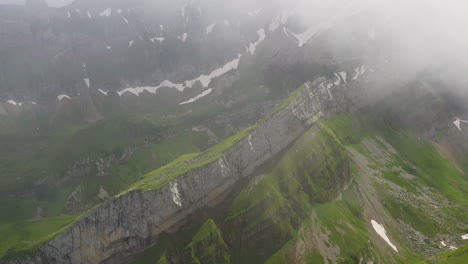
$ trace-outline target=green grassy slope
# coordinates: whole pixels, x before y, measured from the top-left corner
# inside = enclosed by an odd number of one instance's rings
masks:
[[[63,172],[75,160],[99,158],[101,153],[122,153],[129,144],[144,145],[133,153],[125,163],[113,166],[108,174],[97,177],[93,174],[75,181],[66,183],[79,188],[62,189],[60,195],[54,193],[40,205],[37,198],[21,199],[9,204],[5,203],[3,210],[13,212],[12,216],[1,220],[5,223],[12,223],[34,217],[35,208],[43,204],[47,215],[56,215],[63,211],[64,207],[72,192],[77,192],[78,199],[90,207],[100,202],[97,197],[102,187],[111,195],[122,194],[130,190],[155,190],[166,184],[181,174],[206,165],[219,159],[224,152],[229,149],[256,129],[256,125],[250,127],[206,150],[209,139],[205,132],[183,130],[164,140],[158,140],[164,133],[177,132],[164,127],[157,126],[158,122],[154,123],[143,120],[129,119],[120,119],[112,121],[105,121],[89,126],[71,129],[63,136],[53,137],[45,153],[42,153],[32,167],[45,173],[49,172]],[[4,248],[15,248],[26,239],[17,235],[16,239],[0,240]],[[12,179],[18,187],[25,182],[32,184],[35,178],[28,178],[23,182]],[[286,100],[290,102],[304,86],[302,86]],[[12,162],[17,162],[25,159],[17,157],[11,158]],[[203,112],[201,107],[194,107],[202,112],[195,111],[195,116]],[[53,232],[58,230],[62,227],[56,224]],[[45,241],[41,239],[34,237],[35,242]],[[147,141],[156,142],[149,145]],[[151,169],[160,168],[148,173]],[[21,250],[29,250],[21,246]],[[55,191],[60,188],[50,188]],[[50,210],[51,205],[55,210]],[[32,243],[35,247],[38,243]],[[30,172],[28,167],[25,171]],[[19,165],[15,164],[12,168]]]
[[[231,263],[356,263],[368,261],[379,263],[466,263],[466,243],[459,236],[466,232],[468,179],[465,173],[458,170],[452,162],[445,159],[429,142],[419,138],[409,131],[398,131],[380,121],[376,121],[367,116],[340,115],[316,125],[276,158],[267,164],[230,200],[214,213],[206,213],[199,217],[211,217],[228,249]],[[153,263],[160,259],[177,256],[181,246],[188,244],[175,242],[169,245],[160,246],[159,253],[147,254],[147,263]],[[374,230],[369,219],[376,219],[383,222],[391,241],[397,245],[398,252],[393,251]],[[169,236],[174,240],[189,236],[193,240],[196,234],[185,229]],[[455,251],[438,245],[443,240],[460,248]],[[206,254],[213,255],[213,247],[206,247]],[[418,233],[424,239],[414,240]]]
[[[468,245],[466,245],[456,250],[451,252],[447,252],[438,256],[434,257],[430,259],[419,263],[420,264],[464,264],[468,263]]]

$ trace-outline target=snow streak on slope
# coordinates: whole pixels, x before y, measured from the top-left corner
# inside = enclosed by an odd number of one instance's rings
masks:
[[[157,37],[149,39],[153,42],[151,43],[155,43],[155,41],[159,41],[157,42],[161,43],[166,39],[163,37]]]
[[[174,88],[180,91],[183,91],[184,87],[182,84],[175,84],[167,80],[164,80],[160,85],[156,86],[137,87],[133,88],[127,88],[117,92],[119,96],[120,96],[125,93],[131,93],[136,95],[137,96],[142,93],[146,91],[147,92],[155,94],[159,88],[164,87]]]
[[[202,75],[197,78],[192,80],[186,81],[182,84],[173,83],[167,80],[163,81],[160,85],[151,87],[152,86],[140,87],[126,88],[122,90],[117,92],[120,96],[123,94],[128,92],[136,95],[137,96],[145,91],[155,94],[159,88],[163,87],[167,87],[174,88],[182,92],[186,88],[191,88],[199,80],[204,88],[208,88],[209,84],[211,83],[212,79],[219,77],[229,72],[229,71],[237,69],[239,64],[239,61],[242,55],[239,53],[237,58],[229,62],[222,67],[214,70],[210,74],[206,75]]]
[[[240,54],[239,53],[237,58],[229,62],[222,67],[217,69],[213,71],[208,75],[202,75],[199,77],[195,79],[188,81],[185,82],[185,86],[190,88],[199,80],[204,88],[208,88],[208,87],[212,80],[213,79],[221,76],[232,70],[238,69],[239,61],[242,55]]]
[[[254,43],[250,43],[249,47],[248,49],[252,56],[253,55],[254,55],[256,48],[264,39],[265,41],[266,36],[265,31],[264,29],[259,29],[257,32],[258,36],[259,34],[259,39]]]
[[[333,75],[335,75],[337,79],[334,83],[335,86],[337,86],[341,84],[341,80],[340,76],[336,73]]]
[[[100,13],[101,18],[103,16],[109,17],[111,15],[112,11],[112,9],[110,8],[108,8],[106,9]]]
[[[189,34],[185,33],[183,35],[178,37],[179,39],[180,40],[185,43],[188,35]]]
[[[103,91],[102,89],[98,89],[98,91],[107,96],[108,95],[108,91]]]
[[[339,74],[344,82],[345,83],[347,83],[347,73],[345,72],[340,72]]]
[[[212,92],[212,88],[206,90],[205,91],[198,95],[193,98],[190,99],[184,102],[180,103],[180,105],[182,105],[192,103],[206,96]]]
[[[37,103],[33,101],[17,102],[13,100],[8,100],[7,103],[8,103],[15,106],[22,106],[24,104],[28,104],[37,105]]]
[[[461,124],[462,123],[467,123],[468,125],[468,121],[464,120],[462,120],[459,118],[458,118],[452,123],[461,131],[462,131]]]
[[[89,78],[84,78],[84,81],[88,89],[89,87],[90,89],[90,82]]]
[[[357,79],[366,72],[366,68],[363,64],[361,67],[357,67],[355,70],[355,72],[353,76],[353,80],[356,80]]]
[[[179,206],[180,207],[182,207],[181,199],[178,187],[178,183],[177,182],[175,183],[170,183],[170,190],[172,194],[172,198],[175,204]]]
[[[387,244],[391,246],[397,253],[398,251],[396,247],[390,240],[387,235],[387,233],[383,225],[380,224],[374,220],[371,220],[371,223],[374,229],[380,237],[382,237]]]
[[[61,101],[64,99],[72,100],[71,99],[68,95],[62,94],[64,95],[61,95],[57,96],[58,100]]]
[[[206,29],[206,34],[208,34],[212,32],[212,31],[216,25],[217,24],[213,24],[209,25]]]
[[[273,32],[277,30],[280,26],[284,26],[286,23],[289,17],[289,14],[281,12],[281,13],[276,16],[273,20],[271,24],[269,26],[268,30],[269,32]]]
[[[304,32],[300,34],[296,34],[291,32],[297,40],[299,48],[300,47],[301,47],[307,43],[311,38],[325,30],[326,30],[332,26],[329,22],[324,22],[310,28]]]
[[[129,21],[123,16],[121,16],[121,17],[127,25],[129,25]]]

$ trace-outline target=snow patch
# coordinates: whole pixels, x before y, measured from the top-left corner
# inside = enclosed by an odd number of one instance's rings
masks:
[[[250,134],[248,138],[248,141],[252,151],[256,151],[255,150],[251,141],[252,138],[252,134]]]
[[[90,88],[90,82],[89,78],[85,78],[83,79],[87,87]]]
[[[185,86],[190,88],[198,81],[202,82],[201,83],[204,88],[208,88],[209,84],[210,84],[212,79],[215,78],[219,77],[223,75],[232,70],[238,69],[239,61],[242,55],[240,54],[239,53],[237,58],[229,62],[222,67],[214,70],[208,75],[202,75],[199,77],[195,79],[188,81],[185,82]]]
[[[112,11],[112,9],[110,8],[106,8],[108,9],[103,10],[100,14],[101,17],[106,16],[104,17],[109,17],[111,15]]]
[[[213,24],[209,25],[206,29],[206,34],[207,34],[211,33],[216,25],[217,24]]]
[[[66,17],[71,18],[71,14],[68,10],[67,15],[68,16]]]
[[[167,80],[163,81],[160,85],[160,87],[167,87],[174,88],[180,91],[183,91],[184,89],[184,88],[183,84],[176,84],[171,82]]]
[[[107,46],[106,48],[107,50],[111,50],[112,48],[112,46]]]
[[[179,39],[180,40],[185,43],[188,35],[189,34],[185,33],[183,35],[178,37]]]
[[[172,194],[172,198],[174,203],[180,207],[182,207],[181,199],[178,187],[178,183],[176,182],[174,183],[170,183],[170,190]]]
[[[449,246],[449,249],[453,251],[453,250],[457,250],[458,248],[454,246]]]
[[[224,156],[222,156],[218,161],[218,165],[219,165],[221,169],[221,173],[223,177],[227,176],[228,169],[227,165],[226,165],[224,160]]]
[[[445,241],[441,241],[440,244],[440,246],[445,247],[446,247],[446,245]]]
[[[346,82],[347,73],[346,72],[340,72],[339,74],[346,85],[347,81]]]
[[[353,80],[357,80],[361,75],[365,74],[366,70],[366,68],[363,64],[362,66],[355,68],[355,71],[353,75]]]
[[[129,47],[130,47],[134,44],[134,40],[130,40],[132,41],[129,41]]]
[[[71,100],[71,99],[68,95],[62,94],[63,95],[58,95],[57,97],[59,101],[63,101],[61,100],[66,99]]]
[[[151,43],[155,43],[155,41],[159,41],[157,42],[161,43],[166,39],[163,37],[157,37],[149,39],[153,42]]]
[[[16,102],[12,100],[8,100],[7,102],[13,105],[17,105],[17,102]]]
[[[461,126],[461,120],[462,119],[458,118],[452,123],[461,131],[462,131]]]
[[[311,38],[317,35],[323,31],[331,27],[331,24],[327,23],[321,23],[317,25],[310,28],[304,32],[300,34],[298,34],[291,32],[296,39],[297,39],[298,45],[300,47],[301,47],[307,43]]]
[[[187,4],[186,4],[182,6],[180,12],[181,10],[181,16],[184,18],[185,17]]]
[[[254,55],[256,48],[264,39],[265,41],[266,36],[265,31],[264,29],[259,29],[257,32],[258,36],[259,34],[259,39],[254,43],[250,43],[249,48],[249,52],[252,54],[250,55]]]
[[[129,25],[129,21],[123,16],[120,17],[125,21],[125,22],[128,26]]]
[[[335,86],[337,86],[341,84],[341,78],[340,77],[337,73],[333,74],[337,77],[337,79],[334,83]]]
[[[371,220],[371,223],[374,229],[380,237],[382,237],[387,244],[391,247],[397,252],[398,252],[397,248],[390,240],[387,235],[387,233],[383,225],[380,224],[374,220]]]
[[[87,13],[88,18],[92,19],[92,16],[90,12],[88,10]]]
[[[212,92],[212,88],[206,90],[205,91],[198,95],[193,98],[190,99],[184,102],[180,103],[180,105],[182,105],[192,103],[206,96]]]
[[[184,87],[182,84],[175,84],[167,80],[165,80],[158,86],[150,87],[152,86],[141,87],[127,88],[117,92],[120,97],[123,94],[128,92],[136,95],[137,96],[145,91],[150,92],[148,93],[156,94],[157,90],[162,87],[166,87],[175,88],[180,91],[183,91]]]
[[[330,84],[327,85],[327,90],[329,95],[329,99],[327,100],[334,100],[333,96],[330,90],[333,86],[334,85],[330,83]]]
[[[108,91],[104,91],[100,89],[98,89],[98,91],[107,96],[108,95]]]
[[[211,83],[212,79],[219,77],[229,72],[229,71],[237,69],[239,64],[240,59],[242,55],[239,53],[237,58],[229,62],[222,67],[214,70],[208,75],[202,75],[197,78],[192,80],[186,81],[182,84],[173,83],[167,80],[163,81],[160,85],[152,87],[136,87],[126,88],[122,90],[117,92],[119,96],[127,92],[135,94],[137,96],[145,91],[155,94],[159,88],[164,87],[176,88],[177,90],[182,91],[186,88],[191,88],[199,80],[204,88],[208,88],[209,84]]]
[[[280,26],[284,26],[286,23],[289,17],[290,16],[286,13],[282,12],[276,16],[270,24],[268,30],[269,32],[273,32],[277,30]]]
[[[468,240],[468,234],[465,234],[461,236],[462,240]]]
[[[461,123],[465,123],[468,124],[468,121],[464,120],[462,120],[459,118],[458,118],[452,123],[461,131],[463,131],[461,127]]]

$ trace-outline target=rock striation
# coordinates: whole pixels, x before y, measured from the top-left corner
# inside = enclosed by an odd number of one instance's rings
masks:
[[[199,209],[219,204],[239,181],[249,176],[260,166],[286,148],[318,120],[338,111],[346,110],[339,101],[329,100],[329,92],[326,88],[327,79],[319,78],[313,82],[307,82],[296,91],[270,115],[258,123],[253,130],[228,149],[216,160],[208,164],[181,174],[163,186],[154,190],[129,190],[101,205],[77,221],[65,230],[38,248],[32,255],[17,253],[13,260],[7,255],[3,263],[115,263],[120,263],[135,253],[157,242],[159,234],[176,230],[184,224],[191,215],[196,214]],[[344,89],[335,91],[347,91]]]

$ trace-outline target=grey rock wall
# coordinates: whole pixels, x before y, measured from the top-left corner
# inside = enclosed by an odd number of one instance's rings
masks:
[[[258,128],[225,152],[221,158],[212,163],[179,176],[176,180],[156,191],[131,191],[125,194],[114,198],[99,207],[78,221],[65,231],[40,248],[40,252],[35,259],[9,263],[117,263],[121,262],[136,252],[156,242],[159,234],[164,231],[174,231],[183,224],[189,216],[195,213],[201,208],[219,204],[238,181],[252,174],[254,170],[276,154],[283,150],[320,118],[326,117],[322,111],[323,93],[318,92],[325,80],[321,78],[312,83],[306,83],[307,87],[297,94],[290,104],[279,111],[273,116],[259,123]]]

